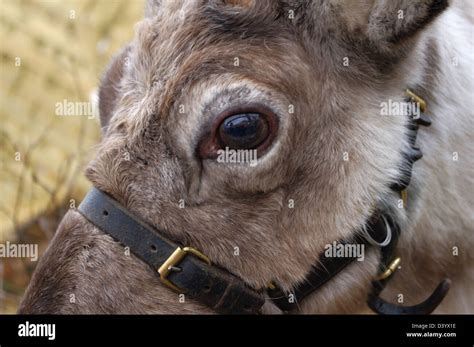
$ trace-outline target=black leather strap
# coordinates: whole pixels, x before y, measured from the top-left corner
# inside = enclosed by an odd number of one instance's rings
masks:
[[[442,280],[435,290],[426,300],[419,304],[411,306],[402,306],[390,303],[381,298],[380,295],[383,290],[392,276],[386,279],[380,280],[376,280],[372,282],[372,291],[369,295],[367,303],[374,312],[381,314],[428,314],[432,313],[445,297],[450,287],[450,280],[446,279]],[[414,113],[409,115],[409,121],[407,125],[407,133],[409,145],[408,149],[403,154],[403,163],[400,169],[401,175],[398,182],[392,185],[391,189],[397,192],[401,192],[407,188],[411,180],[414,163],[422,158],[423,154],[416,144],[419,127],[422,126],[426,127],[431,125],[432,121],[428,115],[421,113],[417,118]],[[382,250],[382,256],[380,268],[381,273],[386,270],[386,266],[393,259],[396,243]],[[398,239],[400,232],[398,226],[394,230],[396,238]],[[405,101],[410,102],[418,102],[410,97]]]
[[[296,286],[292,292],[286,293],[277,287],[268,291],[269,296],[281,310],[288,312],[294,311],[302,300],[309,295],[317,290],[333,278],[358,258],[355,254],[353,257],[326,257],[323,252],[318,258],[318,264],[314,265],[303,281]],[[382,264],[387,264],[389,256],[395,248],[398,239],[399,229],[395,224],[389,215],[384,215],[385,221],[378,212],[375,212],[369,220],[367,227],[367,231],[372,239],[380,243],[384,241],[387,236],[387,229],[386,220],[391,229],[392,235],[390,243],[381,249],[382,255]],[[360,244],[366,247],[372,247],[371,242],[359,232],[350,240],[342,240],[338,243],[342,245],[349,244]]]
[[[424,301],[418,304],[411,306],[402,306],[390,303],[384,300],[379,297],[380,292],[383,290],[384,286],[377,289],[369,295],[368,302],[369,307],[376,313],[387,315],[425,315],[430,314],[437,308],[444,298],[450,288],[451,281],[448,279],[443,279],[438,285],[431,295]]]
[[[296,286],[293,291],[286,293],[277,287],[268,290],[269,296],[278,307],[283,311],[290,312],[295,310],[300,302],[309,295],[314,292],[339,273],[357,258],[346,257],[326,258],[322,255],[318,266],[313,266],[302,282]]]
[[[185,292],[195,299],[221,313],[254,314],[259,312],[265,301],[264,295],[246,286],[244,282],[229,272],[205,263],[200,257],[188,252],[180,261],[174,264],[166,278],[174,286]],[[164,237],[160,233],[133,216],[115,200],[94,187],[87,195],[79,207],[81,214],[97,227],[128,247],[137,256],[157,271],[179,247]],[[329,281],[354,261],[357,257],[335,257],[329,258],[322,254],[305,278],[291,293],[285,293],[277,287],[267,290],[268,295],[278,307],[284,311],[293,311],[303,299]],[[362,244],[367,247],[377,243],[381,251],[380,273],[383,273],[391,263],[400,233],[400,228],[388,214],[380,215],[377,210],[370,219],[366,227],[368,235],[358,231],[351,240],[341,240],[339,244]],[[444,280],[430,297],[421,304],[410,307],[403,307],[385,302],[379,295],[391,277],[385,279],[372,281],[373,290],[368,299],[369,306],[378,313],[386,314],[401,313],[431,313],[445,296],[449,288],[449,280]],[[422,157],[420,149],[416,147],[416,139],[419,126],[430,126],[431,120],[423,114],[415,120],[412,116],[408,128],[408,139],[411,146],[408,152],[403,154],[405,162],[401,169],[402,174],[398,182],[390,186],[394,191],[401,192],[406,189],[410,182],[414,163]],[[391,230],[391,239],[386,245],[384,241]]]
[[[264,303],[263,294],[257,292],[248,287],[239,279],[228,272],[209,265],[189,252],[177,265],[177,271],[171,271],[167,279],[172,283],[196,300],[221,313],[246,314],[257,314]],[[149,265],[156,271],[170,256],[179,246],[161,236],[160,233],[133,216],[115,200],[96,188],[92,188],[80,205],[78,210],[84,217],[98,228],[107,233],[124,245],[129,247],[132,253]]]

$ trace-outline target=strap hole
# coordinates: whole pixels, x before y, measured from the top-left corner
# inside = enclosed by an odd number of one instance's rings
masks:
[[[208,283],[208,285],[204,286],[203,290],[205,291],[203,292],[209,293],[211,291],[211,287]]]
[[[152,244],[151,243],[150,248],[152,252],[157,252],[157,248],[156,245]]]
[[[108,216],[109,214],[107,210],[103,210],[103,214],[104,216]]]

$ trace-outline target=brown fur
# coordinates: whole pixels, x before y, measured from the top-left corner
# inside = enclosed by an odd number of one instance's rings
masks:
[[[112,195],[132,212],[160,230],[169,238],[202,250],[213,262],[227,269],[255,288],[263,288],[272,280],[287,290],[301,280],[327,244],[350,235],[364,223],[375,207],[391,210],[401,222],[404,233],[400,248],[403,260],[402,282],[396,282],[393,291],[402,290],[408,302],[423,299],[435,282],[445,275],[463,280],[463,273],[473,258],[465,253],[456,258],[449,255],[453,243],[462,244],[471,228],[466,220],[449,225],[451,215],[434,228],[445,234],[431,235],[432,226],[422,214],[433,210],[421,204],[419,196],[426,195],[432,203],[443,194],[451,196],[456,206],[462,204],[458,190],[432,192],[422,184],[437,185],[435,177],[418,174],[427,170],[442,170],[443,166],[429,147],[425,149],[426,167],[417,166],[408,212],[395,208],[398,198],[387,187],[398,178],[402,150],[407,146],[404,133],[406,119],[402,117],[380,117],[379,103],[388,99],[402,100],[404,89],[413,82],[423,90],[429,102],[435,103],[429,88],[423,89],[423,81],[439,73],[425,63],[436,56],[437,45],[430,44],[431,57],[424,55],[424,32],[447,3],[440,1],[376,1],[360,1],[361,23],[353,19],[345,1],[206,1],[151,1],[147,7],[147,17],[138,25],[135,39],[111,64],[101,88],[101,120],[107,128],[97,154],[85,173],[95,186]],[[133,256],[127,256],[120,245],[88,223],[76,211],[69,211],[38,268],[19,312],[52,313],[166,313],[211,312],[188,297],[185,303],[179,303],[177,294],[162,286],[155,272]],[[236,164],[226,165],[196,158],[196,147],[213,117],[228,107],[255,100],[273,109],[280,119],[279,133],[270,151],[263,156],[255,168]],[[301,312],[339,313],[364,311],[371,280],[377,272],[379,254],[373,249],[363,262],[356,262],[302,304]],[[404,8],[407,20],[401,24],[389,16],[397,8]],[[440,131],[443,122],[435,113],[432,134]],[[416,67],[420,81],[414,81],[407,66]],[[342,65],[345,57],[349,57],[350,67]],[[290,198],[295,202],[295,208],[288,208]],[[266,305],[267,312],[277,312],[270,305]],[[240,255],[234,256],[234,247],[239,247]],[[184,106],[185,114],[177,112],[180,105]],[[342,160],[345,152],[349,154],[350,161]],[[185,201],[185,208],[178,207],[181,199]],[[290,104],[294,106],[294,114],[288,112]],[[234,65],[235,57],[239,57],[239,66]],[[293,10],[296,18],[287,16]]]

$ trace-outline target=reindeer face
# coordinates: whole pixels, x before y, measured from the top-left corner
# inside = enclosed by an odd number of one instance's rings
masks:
[[[326,244],[349,235],[364,222],[377,205],[394,198],[387,187],[397,178],[404,141],[405,117],[380,117],[380,103],[390,98],[400,101],[410,80],[406,67],[417,40],[417,27],[407,22],[397,22],[397,10],[401,8],[414,20],[427,22],[442,9],[436,1],[419,1],[415,7],[410,1],[377,2],[366,0],[357,2],[333,1],[196,1],[153,1],[148,5],[147,16],[136,28],[136,37],[112,62],[103,80],[100,93],[100,107],[103,135],[96,157],[87,169],[87,176],[96,187],[110,194],[134,213],[171,239],[200,249],[215,263],[227,269],[255,288],[261,288],[273,280],[286,290],[303,278]],[[154,271],[132,256],[110,237],[88,223],[76,212],[70,211],[38,270],[23,306],[23,311],[74,312],[188,312],[206,309],[195,303],[178,304],[177,296],[161,285]],[[348,275],[335,280],[333,285],[345,284],[330,301],[347,296],[362,299],[377,265],[376,254],[371,254]],[[336,310],[329,301],[318,306],[323,311]],[[54,295],[55,304],[46,303]],[[349,310],[356,307],[345,301]]]

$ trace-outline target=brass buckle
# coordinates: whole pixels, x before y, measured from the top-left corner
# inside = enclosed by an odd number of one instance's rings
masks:
[[[210,259],[202,253],[195,249],[191,247],[183,247],[185,248],[178,247],[159,268],[157,271],[160,275],[160,278],[163,283],[172,289],[179,292],[185,292],[167,279],[168,276],[172,270],[171,269],[181,262],[185,257],[186,255],[191,254],[203,261],[209,265],[211,265]]]
[[[384,280],[388,278],[397,270],[400,265],[401,261],[401,257],[397,257],[388,265],[386,270],[376,278],[379,281]]]
[[[401,191],[400,192],[400,198],[402,199],[403,203],[403,208],[405,209],[407,208],[408,196],[407,188],[406,188]]]
[[[422,112],[425,113],[427,107],[426,102],[426,101],[409,89],[407,89],[406,92],[406,94],[410,97],[411,101],[419,104],[421,113]]]

